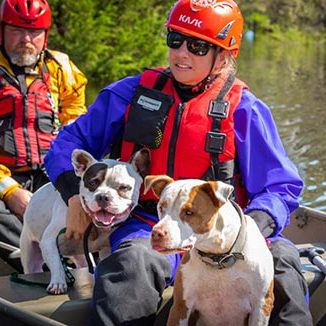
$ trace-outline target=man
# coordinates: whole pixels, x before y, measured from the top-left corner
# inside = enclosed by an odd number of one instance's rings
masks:
[[[86,112],[85,101],[85,88],[87,81],[82,72],[72,63],[67,55],[56,51],[47,50],[47,43],[49,31],[51,24],[51,10],[46,0],[3,0],[0,9],[0,42],[1,46],[0,61],[0,254],[2,258],[7,259],[8,251],[3,249],[7,244],[18,247],[22,224],[23,214],[33,192],[48,181],[43,165],[43,159],[50,147],[50,143],[55,137],[60,128],[76,119],[79,115]],[[9,259],[8,262],[18,268],[17,264]]]
[[[243,29],[243,19],[239,8],[233,0],[216,1],[178,0],[172,9],[166,23],[169,52],[169,69],[148,69],[140,75],[127,77],[104,88],[89,109],[88,113],[60,132],[45,160],[46,168],[50,178],[68,205],[67,237],[79,237],[88,224],[88,219],[82,211],[78,194],[78,183],[71,165],[71,152],[76,148],[87,149],[97,159],[109,153],[114,154],[115,145],[122,139],[120,159],[127,161],[138,147],[147,146],[151,152],[150,175],[167,174],[175,179],[193,178],[218,179],[232,183],[236,186],[235,199],[257,223],[263,235],[272,240],[271,249],[275,264],[275,308],[272,314],[271,325],[311,325],[311,316],[304,297],[307,293],[307,286],[301,273],[299,256],[295,246],[279,235],[289,222],[290,213],[298,207],[298,199],[303,187],[303,182],[296,168],[287,156],[269,108],[251,92],[246,84],[235,77],[236,69],[235,61],[239,53]],[[149,242],[151,227],[157,220],[156,205],[157,199],[151,192],[141,195],[140,203],[131,218],[114,230],[110,237],[112,254],[100,263],[96,268],[92,311],[93,323],[100,325],[152,325],[165,286],[173,281],[179,260],[178,255],[162,256],[151,250]]]

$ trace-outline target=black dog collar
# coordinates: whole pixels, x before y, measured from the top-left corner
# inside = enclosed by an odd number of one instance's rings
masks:
[[[238,213],[241,223],[240,229],[238,233],[237,237],[234,243],[229,252],[221,254],[206,253],[196,248],[197,253],[202,257],[202,261],[206,263],[214,266],[220,269],[228,268],[234,265],[238,259],[244,260],[244,256],[242,252],[243,250],[246,239],[246,230],[245,226],[246,226],[244,214],[238,204],[237,205],[234,201],[230,201],[236,209]]]

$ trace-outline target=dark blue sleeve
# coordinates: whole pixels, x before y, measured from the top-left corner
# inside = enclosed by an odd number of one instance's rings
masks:
[[[269,214],[274,220],[276,224],[276,234],[280,233],[289,223],[290,213],[298,207],[299,203],[299,197],[304,185],[296,167],[287,154],[281,140],[275,123],[270,110],[266,105],[247,90],[244,89],[240,103],[234,115],[236,142],[237,151],[239,160],[240,172],[250,200],[246,210],[248,212],[255,210],[261,210]]]
[[[89,108],[87,113],[79,117],[76,121],[62,129],[59,133],[57,137],[52,143],[50,150],[45,158],[45,164],[46,170],[52,183],[55,184],[59,176],[73,170],[71,163],[71,154],[74,149],[82,149],[87,151],[97,159],[99,159],[109,153],[112,145],[121,138],[124,128],[125,111],[132,98],[135,88],[139,83],[140,75],[133,77],[128,77],[112,84],[103,89],[99,94],[94,102]]]

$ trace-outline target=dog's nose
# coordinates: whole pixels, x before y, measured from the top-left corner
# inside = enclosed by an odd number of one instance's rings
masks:
[[[153,229],[151,235],[153,241],[157,241],[162,239],[166,237],[168,233],[167,232],[166,230],[159,228],[155,228],[157,229]]]
[[[96,200],[96,201],[100,207],[104,208],[108,206],[109,202],[109,196],[105,194],[97,194],[95,198]]]

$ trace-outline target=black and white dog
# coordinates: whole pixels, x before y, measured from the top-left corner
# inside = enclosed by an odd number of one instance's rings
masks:
[[[98,236],[89,242],[89,251],[100,251],[100,259],[110,252],[108,237],[113,227],[126,220],[138,201],[140,188],[144,177],[149,172],[150,158],[148,149],[142,149],[135,154],[129,163],[108,159],[97,161],[88,153],[82,150],[74,150],[72,154],[72,162],[76,175],[80,177],[80,197],[83,208],[91,219],[96,228]],[[51,279],[46,291],[52,294],[61,294],[67,292],[67,284],[65,278],[65,273],[61,262],[56,240],[59,233],[66,225],[66,219],[67,207],[59,193],[49,182],[34,193],[24,215],[24,224],[20,242],[21,254],[21,260],[25,273],[41,272],[44,261],[51,272]],[[59,251],[63,256],[68,257],[75,263],[76,267],[83,267],[88,265],[82,249],[82,241],[64,239]]]

